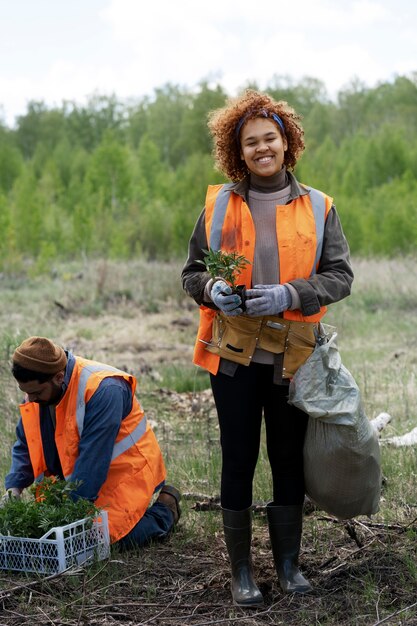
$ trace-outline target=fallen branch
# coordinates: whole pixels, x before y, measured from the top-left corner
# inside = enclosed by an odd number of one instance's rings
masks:
[[[372,528],[384,530],[393,530],[397,531],[401,533],[406,532],[417,520],[415,517],[412,521],[405,525],[395,524],[388,524],[372,522],[365,522],[354,519],[348,520],[352,524],[356,524],[368,529]],[[336,518],[325,516],[321,516],[316,519],[321,521],[325,521],[339,525],[343,525],[347,522]]]
[[[381,439],[381,443],[392,445],[396,447],[411,446],[417,444],[417,426],[413,429],[405,434],[401,436],[395,436],[383,439]]]
[[[215,502],[220,502],[220,496],[218,495],[210,495],[198,493],[188,492],[183,492],[182,497],[187,500],[192,500],[210,502],[217,503]]]
[[[370,421],[371,424],[378,434],[384,429],[387,424],[391,421],[392,417],[391,415],[385,412],[381,412],[378,416],[371,420]]]
[[[396,446],[394,447],[412,446],[417,444],[417,426],[415,428],[401,436],[395,436],[384,438],[380,440],[382,444],[386,444]],[[377,417],[370,421],[373,428],[374,428],[378,435],[392,419],[391,415],[385,412],[381,412]]]

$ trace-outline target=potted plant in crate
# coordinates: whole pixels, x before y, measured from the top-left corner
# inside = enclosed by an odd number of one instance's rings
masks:
[[[57,573],[72,565],[81,565],[94,555],[100,559],[106,557],[109,550],[107,520],[107,514],[99,509],[91,502],[82,498],[74,501],[70,496],[71,492],[77,488],[79,483],[60,480],[55,477],[46,477],[43,481],[29,488],[30,498],[16,498],[10,495],[4,500],[0,509],[0,569],[40,573],[44,574]]]
[[[209,248],[208,250],[203,249],[204,256],[203,260],[197,260],[197,262],[204,265],[213,279],[221,278],[232,287],[232,292],[240,296],[242,303],[241,307],[245,312],[246,289],[245,285],[237,285],[236,283],[238,274],[251,262],[243,256],[235,252],[228,253],[221,250],[214,250]]]

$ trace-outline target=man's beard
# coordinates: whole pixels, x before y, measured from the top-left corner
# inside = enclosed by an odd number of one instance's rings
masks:
[[[62,385],[57,385],[53,383],[52,384],[53,386],[51,392],[51,397],[49,400],[45,401],[37,401],[37,403],[41,406],[52,406],[58,404],[63,394],[63,392]]]

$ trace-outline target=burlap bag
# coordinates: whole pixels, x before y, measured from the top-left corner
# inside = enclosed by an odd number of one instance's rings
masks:
[[[294,375],[289,388],[289,402],[309,415],[309,419],[304,448],[304,467],[306,492],[319,508],[341,519],[348,519],[360,515],[372,515],[378,511],[381,485],[380,451],[377,435],[364,412],[358,387],[350,372],[343,366],[336,342],[337,333],[333,333],[329,340],[322,345],[317,345],[313,353]]]

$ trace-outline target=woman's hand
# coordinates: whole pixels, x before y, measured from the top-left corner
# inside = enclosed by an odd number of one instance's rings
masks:
[[[213,302],[225,315],[232,316],[236,316],[241,314],[243,310],[240,306],[242,302],[240,296],[232,293],[231,287],[224,281],[218,279],[214,284],[211,290],[210,295]]]
[[[277,284],[278,285],[255,285],[253,289],[246,289],[246,314],[250,316],[278,315],[280,313],[287,310],[291,307],[292,301],[291,293],[286,286]]]

